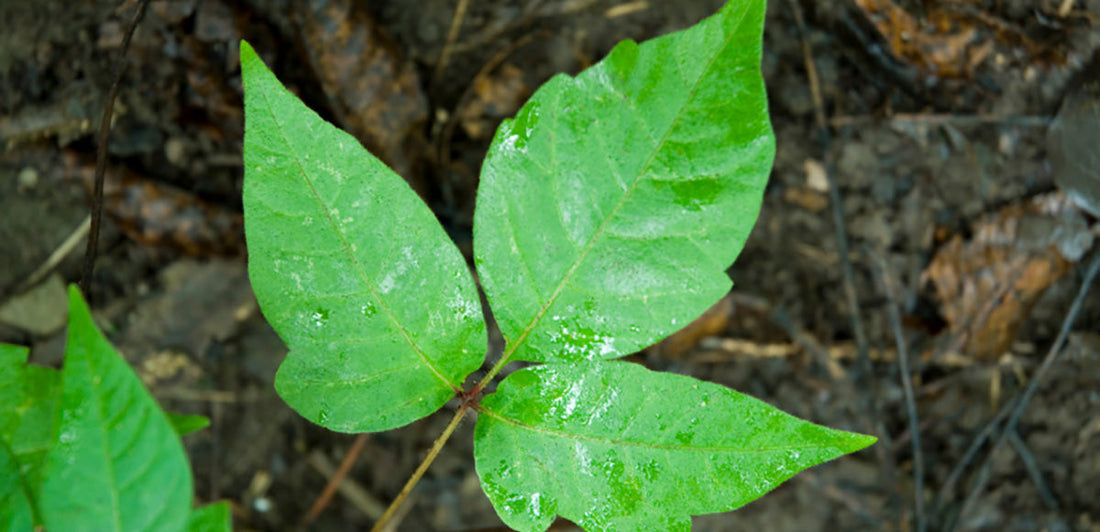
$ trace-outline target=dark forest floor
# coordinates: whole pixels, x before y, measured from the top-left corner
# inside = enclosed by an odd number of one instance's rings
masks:
[[[932,530],[1100,530],[1100,289],[1089,295],[1064,351],[1041,383],[1017,430],[1018,442],[992,455],[989,482],[962,511],[990,449],[984,444],[969,462],[965,451],[1034,375],[1082,283],[1096,222],[1067,203],[1054,187],[1052,157],[1067,146],[1047,142],[1047,126],[1100,44],[1100,1],[804,1],[804,35],[789,0],[769,4],[763,66],[779,150],[760,218],[731,274],[736,288],[706,321],[632,358],[652,368],[683,373],[733,387],[816,423],[877,434],[881,442],[867,451],[812,469],[737,512],[698,517],[694,530],[909,530],[913,514],[914,460],[889,305],[898,304],[920,414],[925,510]],[[240,215],[242,116],[237,40],[248,38],[281,79],[319,112],[353,133],[411,182],[468,256],[478,167],[499,120],[512,115],[537,86],[557,72],[576,73],[601,58],[619,39],[641,40],[686,27],[718,9],[720,0],[667,3],[617,0],[502,0],[471,2],[448,46],[456,0],[352,2],[341,0],[153,0],[131,46],[111,137],[107,214],[90,300],[100,323],[169,410],[210,416],[211,428],[186,437],[200,500],[229,499],[239,530],[287,530],[297,527],[355,437],[327,432],[298,417],[275,395],[271,380],[286,349],[260,316],[247,281]],[[94,165],[95,132],[133,1],[0,1],[0,216],[0,342],[30,345],[34,363],[59,363],[66,301],[63,284],[78,280],[83,241],[42,281],[28,289],[19,285],[80,227],[88,212],[85,187]],[[363,530],[398,491],[451,414],[445,411],[406,428],[370,436],[346,486],[309,529]],[[471,456],[472,423],[465,423],[414,493],[399,530],[475,530],[502,526],[479,487]],[[827,188],[829,175],[838,185],[873,378],[854,381],[858,357]],[[369,50],[355,58],[330,37],[341,32],[366,34]],[[832,140],[823,144],[814,117],[813,90],[820,90]],[[803,36],[819,74],[816,86],[808,81]]]

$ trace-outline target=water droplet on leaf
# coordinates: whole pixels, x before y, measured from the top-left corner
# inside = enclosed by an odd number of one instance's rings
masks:
[[[330,310],[318,307],[311,315],[310,318],[315,326],[322,327],[326,324],[328,320],[330,315]]]

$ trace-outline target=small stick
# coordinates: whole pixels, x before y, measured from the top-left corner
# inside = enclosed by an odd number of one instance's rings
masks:
[[[865,115],[850,115],[834,116],[829,119],[829,124],[833,127],[839,127],[860,125],[878,122],[905,123],[917,123],[931,125],[954,125],[961,126],[994,124],[1021,127],[1048,127],[1053,118],[1049,116],[1019,115],[997,115],[989,114],[959,115],[930,113],[926,114],[908,113],[897,113],[887,117],[877,117]]]
[[[1006,405],[991,421],[987,423],[967,448],[962,457],[946,478],[931,505],[934,513],[941,509],[946,498],[968,466],[972,463],[985,442],[990,439],[997,428],[1008,415],[1011,406],[1015,405],[1019,398],[1014,396]]]
[[[29,276],[21,283],[17,287],[14,292],[18,293],[21,292],[37,284],[41,281],[51,272],[76,248],[79,243],[89,232],[91,218],[89,214],[80,224],[66,239],[59,247],[55,249],[47,259]]]
[[[861,317],[861,309],[855,287],[855,276],[849,253],[849,247],[840,194],[828,155],[831,144],[831,139],[824,109],[824,103],[817,70],[806,34],[806,29],[801,8],[796,0],[789,0],[800,35],[806,71],[809,82],[815,117],[822,147],[835,233],[843,278],[844,291],[849,309],[849,320],[856,343],[858,355],[857,389],[865,391],[863,400],[875,412],[875,422],[878,426],[880,438],[887,438],[888,434],[881,423],[881,416],[868,394],[870,389],[874,387],[867,338]],[[858,386],[859,383],[870,381],[871,386]]]
[[[884,257],[878,256],[880,278],[887,298],[889,319],[895,339],[898,362],[911,436],[911,445],[914,464],[913,470],[914,494],[914,510],[917,532],[923,532],[927,529],[924,505],[924,463],[920,439],[920,425],[911,376],[906,344],[899,314],[896,293],[896,288],[887,263]]]
[[[463,402],[450,422],[439,437],[434,442],[427,455],[422,461],[403,487],[401,491],[379,519],[375,523],[370,532],[381,532],[386,530],[387,524],[421,478],[460,423],[471,406],[468,402]]]
[[[432,79],[432,85],[439,78],[449,59],[467,10],[469,2],[469,0],[459,0],[455,10],[446,40],[433,70]]]
[[[479,81],[503,63],[505,59],[521,47],[537,37],[548,35],[548,31],[544,30],[536,34],[526,34],[510,43],[502,49],[497,51],[478,71],[464,90],[453,111],[445,120],[442,125],[442,129],[435,129],[438,133],[434,138],[434,164],[439,175],[447,175],[447,165],[450,160],[450,151],[451,143],[455,130],[461,118],[462,110],[466,108],[474,94],[474,88]],[[441,190],[445,205],[452,209],[455,203],[453,188],[449,180],[443,180],[444,185]]]
[[[801,7],[797,0],[789,0],[799,33],[821,147],[837,246],[843,280],[843,287],[848,306],[850,327],[855,340],[858,354],[853,388],[864,410],[869,414],[874,431],[879,438],[880,445],[876,445],[874,451],[882,466],[882,475],[886,485],[894,485],[897,466],[895,459],[889,454],[891,436],[884,423],[880,403],[873,399],[878,387],[873,377],[873,368],[870,360],[868,341],[861,317],[861,308],[856,290],[854,269],[851,261],[841,197],[829,155],[831,148],[831,138],[818,74],[809,42]]]
[[[809,353],[816,363],[826,370],[832,379],[846,382],[851,389],[851,384],[846,374],[840,366],[829,354],[827,349],[811,334],[802,327],[794,322],[790,315],[783,308],[773,305],[763,298],[733,291],[730,296],[735,304],[745,306],[767,315],[770,321],[784,330],[789,337]]]
[[[1067,17],[1073,8],[1074,0],[1062,0],[1062,1],[1057,11],[1058,16],[1063,18]]]
[[[587,9],[598,3],[598,0],[572,0],[564,2],[546,2],[542,0],[528,0],[519,15],[508,22],[494,28],[488,28],[467,40],[462,42],[456,43],[452,50],[452,54],[464,52],[483,46],[496,40],[507,33],[543,18],[562,16],[582,11]]]
[[[1053,512],[1058,510],[1058,506],[1057,501],[1044,480],[1036,459],[1027,446],[1020,437],[1018,431],[1014,430],[1009,435],[1008,441],[1016,451],[1032,479],[1041,499],[1048,510]]]
[[[989,472],[993,456],[1007,441],[1010,435],[1015,431],[1019,421],[1036,392],[1045,375],[1063,349],[1073,325],[1100,267],[1100,252],[1095,252],[1085,274],[1080,288],[1063,322],[1058,335],[1022,395],[1020,400],[1012,409],[1005,427],[987,456],[981,474],[968,495],[960,512],[960,516],[965,514],[984,490],[989,479]]]
[[[474,88],[479,81],[488,75],[505,61],[514,52],[536,38],[547,36],[548,32],[544,30],[536,33],[528,33],[510,43],[498,51],[486,61],[467,85],[455,106],[454,111],[450,114],[438,140],[435,158],[438,168],[443,169],[445,164],[450,158],[450,147],[455,129],[458,124],[462,110],[467,106],[474,95]]]
[[[360,433],[356,438],[338,467],[321,493],[314,502],[300,524],[304,528],[316,519],[329,503],[337,490],[342,484],[348,473],[362,451],[367,440],[367,433]],[[369,517],[375,518],[378,514],[372,515],[368,513]]]
[[[824,160],[832,213],[844,283],[844,290],[849,308],[849,316],[859,355],[858,362],[863,379],[870,379],[872,370],[868,350],[868,342],[860,315],[860,304],[856,293],[854,271],[849,255],[849,249],[840,193],[827,155],[831,144],[829,129],[824,110],[824,102],[820,86],[819,77],[806,34],[802,11],[796,0],[790,0],[791,5],[800,34],[805,65],[809,82],[815,117],[825,154]]]
[[[90,298],[89,287],[92,279],[102,215],[104,175],[106,170],[108,141],[113,107],[125,68],[125,58],[132,38],[150,0],[141,0],[122,43],[118,57],[115,78],[108,92],[105,106],[100,125],[96,159],[95,178],[92,201],[90,226],[82,274],[79,286],[85,298]]]
[[[618,4],[608,8],[604,14],[605,18],[612,19],[632,14],[649,9],[649,5],[648,1],[642,0],[637,0]]]
[[[345,477],[343,481],[337,486],[337,491],[365,515],[371,519],[376,519],[384,513],[385,505],[371,494],[357,482],[353,479]],[[334,476],[337,468],[320,452],[314,451],[307,457],[307,461],[317,472],[326,477]]]

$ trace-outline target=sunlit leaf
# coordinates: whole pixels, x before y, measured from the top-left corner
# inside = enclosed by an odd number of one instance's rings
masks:
[[[437,410],[460,389],[464,378],[481,364],[487,346],[485,327],[476,290],[463,258],[428,208],[401,178],[365,150],[354,138],[324,121],[280,84],[247,43],[240,44],[246,110],[244,203],[250,278],[263,313],[291,350],[276,376],[276,390],[301,415],[330,429],[348,432],[382,431],[407,424]]]
[[[765,1],[730,1],[720,13],[686,30],[638,44],[628,41],[621,43],[603,60],[574,78],[560,74],[541,87],[513,120],[506,120],[498,130],[483,166],[475,219],[475,249],[478,271],[495,315],[516,359],[534,361],[571,361],[623,356],[651,344],[687,324],[725,294],[732,284],[724,272],[739,253],[756,219],[774,153],[774,139],[768,119],[765,91],[759,68]]]
[[[830,429],[797,419],[758,400],[719,385],[679,375],[653,372],[633,363],[596,361],[576,364],[551,364],[520,370],[506,378],[495,393],[483,399],[475,433],[475,460],[483,487],[505,524],[522,531],[543,531],[559,514],[589,530],[690,530],[690,516],[732,510],[754,500],[803,469],[863,448],[876,441],[873,437]]]
[[[50,447],[37,504],[47,530],[88,531],[182,530],[188,522],[192,495],[192,481],[189,465],[179,438],[166,417],[130,366],[118,355],[96,327],[86,305],[75,287],[71,287],[68,335],[61,378],[61,394],[56,406]]]

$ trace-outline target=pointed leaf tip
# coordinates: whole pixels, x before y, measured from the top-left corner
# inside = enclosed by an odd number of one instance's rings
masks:
[[[366,151],[356,139],[325,121],[282,86],[269,69],[242,44],[242,76],[245,84],[244,205],[250,279],[263,314],[291,350],[276,374],[275,387],[280,396],[302,416],[329,429],[346,432],[372,432],[393,429],[431,414],[453,397],[467,375],[481,365],[488,342],[478,294],[463,257],[430,210],[403,179]]]
[[[575,77],[559,75],[540,88],[514,118],[501,124],[483,165],[475,215],[474,244],[481,281],[514,361],[563,362],[621,357],[652,344],[690,322],[727,292],[732,284],[725,272],[739,253],[757,217],[774,154],[775,141],[768,118],[766,95],[760,69],[765,1],[731,1],[720,13],[693,27],[639,44],[622,42],[603,60]]]
[[[158,529],[179,530],[185,526],[190,512],[192,489],[191,473],[181,442],[162,411],[131,368],[114,349],[95,325],[90,310],[77,288],[70,285],[69,324],[60,384],[61,392],[56,404],[50,443],[37,503],[47,528],[53,530],[93,530],[112,531]]]
[[[83,320],[91,320],[90,311],[84,298],[79,288],[76,284],[69,284],[68,289],[70,325],[74,319],[74,313]]]
[[[240,42],[239,49],[242,63],[247,59],[250,60],[256,57],[255,49],[246,40],[242,39]]]
[[[877,442],[877,437],[858,433],[848,433],[852,436],[849,442],[849,446],[844,449],[845,454],[854,453],[867,448],[871,446]]]
[[[795,418],[763,402],[724,387],[684,376],[651,371],[639,365],[622,362],[592,362],[576,364],[551,364],[518,370],[503,381],[495,393],[483,399],[475,431],[475,464],[484,489],[504,523],[519,530],[544,530],[558,514],[590,530],[688,530],[691,516],[733,510],[765,494],[800,471],[861,448],[875,441],[872,437],[832,429]]]

